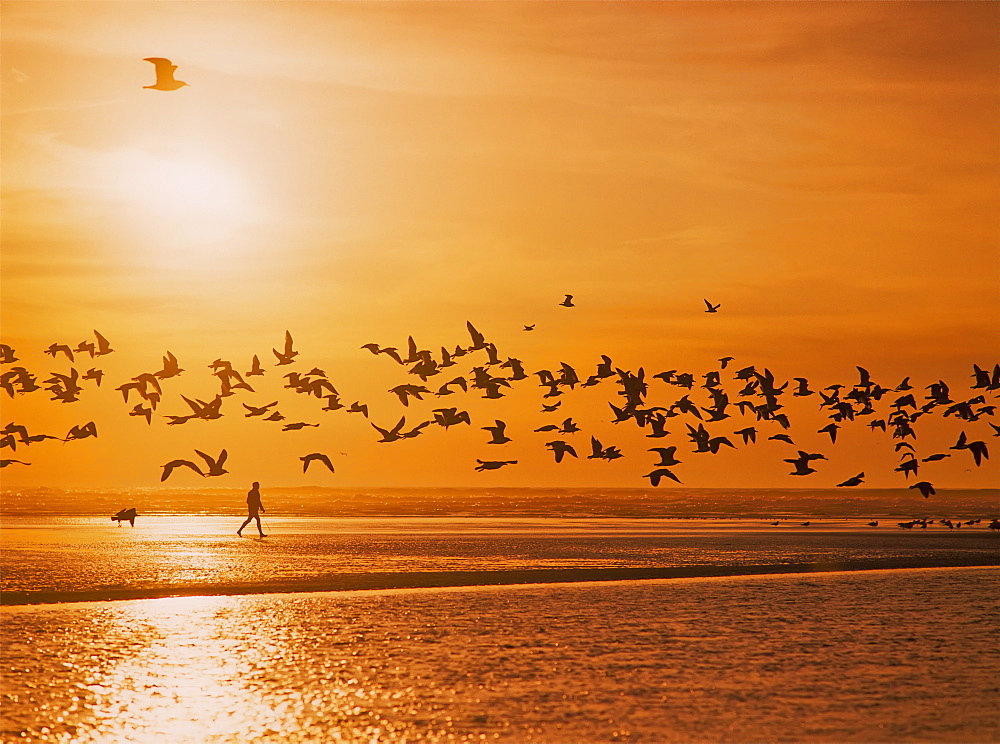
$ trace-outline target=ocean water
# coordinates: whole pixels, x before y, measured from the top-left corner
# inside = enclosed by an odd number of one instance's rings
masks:
[[[665,742],[894,741],[988,742],[1000,739],[1000,606],[1000,570],[952,568],[516,586],[173,598],[3,608],[2,740],[36,742],[331,742],[340,741]]]
[[[929,500],[909,488],[881,489],[853,488],[707,489],[680,487],[642,488],[326,488],[316,487],[262,488],[263,500],[270,515],[290,517],[386,517],[409,516],[440,517],[688,518],[810,518],[849,519],[939,517],[963,519],[1000,516],[1000,489],[941,489]],[[243,488],[188,488],[168,487],[94,490],[39,488],[0,491],[0,512],[5,516],[109,516],[121,509],[134,506],[144,515],[244,515],[247,486]]]

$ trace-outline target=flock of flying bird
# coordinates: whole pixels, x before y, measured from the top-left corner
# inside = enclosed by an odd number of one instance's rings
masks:
[[[563,362],[557,369],[528,372],[520,359],[504,355],[468,321],[469,343],[434,351],[420,347],[410,335],[405,350],[369,343],[360,347],[397,365],[420,381],[404,382],[388,390],[406,410],[412,401],[457,395],[500,400],[513,385],[528,384],[534,378],[541,391],[541,413],[555,413],[573,390],[610,383],[618,388],[608,407],[612,424],[636,424],[650,440],[669,437],[668,425],[684,424],[691,454],[711,453],[756,444],[759,435],[791,446],[797,454],[783,460],[792,466],[789,476],[804,477],[818,472],[814,465],[828,459],[823,453],[800,450],[789,432],[791,425],[782,397],[814,397],[831,422],[819,430],[835,445],[840,428],[856,422],[890,434],[900,461],[895,469],[925,498],[936,493],[931,481],[917,479],[922,468],[952,456],[950,451],[917,456],[915,425],[918,419],[935,413],[973,424],[994,416],[996,408],[986,398],[1000,395],[1000,363],[990,370],[973,365],[972,397],[956,400],[945,381],[934,382],[917,394],[908,377],[893,387],[883,387],[861,366],[858,381],[811,390],[807,378],[778,382],[770,370],[746,366],[730,373],[739,388],[735,402],[722,383],[733,357],[719,358],[719,368],[700,375],[674,369],[646,376],[645,369],[621,370],[606,354],[588,375]],[[87,385],[101,386],[105,374],[96,365],[99,358],[114,352],[108,340],[95,330],[94,337],[75,344],[52,343],[43,353],[72,363],[68,372],[53,372],[42,381],[18,362],[14,348],[0,343],[0,387],[11,397],[44,391],[64,405],[79,400]],[[249,380],[269,372],[256,354],[245,368],[218,358],[208,366],[220,389],[210,401],[179,395],[188,411],[163,415],[168,426],[222,418],[224,403],[233,396],[256,393]],[[184,373],[175,356],[167,351],[159,370],[139,373],[117,387],[127,405],[138,398],[127,414],[151,423],[164,395],[165,382]],[[315,366],[306,372],[290,371],[284,374],[284,388],[322,403],[321,412],[341,411],[368,419],[368,404],[356,400],[347,405],[325,372]],[[457,405],[433,408],[430,416],[408,424],[405,412],[391,427],[369,422],[382,443],[394,443],[424,435],[430,427],[474,426],[470,412]],[[65,437],[30,433],[23,424],[9,423],[0,432],[0,448],[19,449],[48,439],[66,442],[98,436],[95,421],[71,427]],[[582,430],[572,415],[533,429],[548,436],[544,445],[558,463],[581,456],[571,439]],[[161,482],[182,468],[204,477],[224,476],[228,453],[224,448],[217,457],[195,449],[200,462],[179,457],[162,465]],[[674,468],[681,463],[676,445],[647,448],[658,457],[644,477],[655,487],[665,480],[682,483]],[[241,402],[243,416],[277,423],[285,432],[321,425],[313,422],[285,420],[275,402]],[[951,452],[965,452],[978,468],[990,456],[984,439],[971,439],[963,429]],[[611,461],[625,456],[621,449],[590,436],[588,459]],[[504,421],[496,418],[480,429],[490,434],[484,446],[502,446],[512,441]],[[275,368],[294,365],[299,355],[287,330],[282,347],[272,349]],[[320,451],[300,456],[304,473],[314,464],[336,472],[331,458]],[[654,379],[658,388],[678,391],[667,405],[651,405],[647,400]],[[475,471],[496,470],[519,463],[517,459],[476,459]],[[718,432],[735,410],[746,425],[727,434]],[[864,483],[864,471],[835,485],[846,489]],[[0,467],[30,462],[13,458],[0,460]],[[715,314],[721,306],[705,300],[706,312]],[[1000,436],[1000,426],[986,420],[994,436]],[[575,308],[571,294],[558,305]],[[711,402],[697,402],[695,390]],[[470,367],[460,374],[456,368],[464,362]]]
[[[604,354],[593,373],[582,375],[569,364],[528,373],[519,359],[502,354],[468,321],[471,344],[433,352],[419,347],[410,335],[405,352],[371,342],[361,347],[376,355],[383,355],[421,380],[422,384],[402,383],[388,390],[407,409],[411,400],[459,394],[499,400],[507,389],[535,377],[542,391],[541,413],[553,413],[561,407],[566,393],[610,381],[619,388],[609,404],[613,424],[635,423],[651,439],[667,438],[670,420],[682,416],[692,453],[715,453],[738,445],[716,427],[732,417],[731,408],[753,423],[731,432],[742,446],[754,445],[765,427],[780,429],[766,438],[796,447],[796,456],[783,459],[792,466],[791,477],[816,474],[813,464],[827,459],[825,455],[798,449],[789,433],[791,424],[781,396],[815,397],[832,422],[819,430],[836,443],[838,431],[848,423],[859,421],[890,434],[901,461],[896,469],[907,481],[924,466],[952,456],[948,451],[918,457],[915,446],[917,419],[935,412],[973,424],[996,413],[985,397],[1000,395],[1000,364],[987,371],[974,364],[974,396],[955,401],[948,385],[941,380],[926,387],[927,394],[918,399],[908,377],[890,389],[874,382],[866,369],[858,367],[859,381],[812,390],[804,377],[779,383],[768,369],[744,366],[731,377],[740,386],[735,403],[723,386],[722,377],[733,357],[720,358],[720,368],[701,375],[669,369],[646,377],[645,369],[621,370]],[[44,391],[51,394],[51,400],[66,404],[78,401],[86,383],[100,387],[105,373],[95,365],[81,373],[76,366],[82,357],[91,361],[114,352],[107,339],[95,330],[94,337],[72,345],[53,343],[43,352],[55,359],[61,355],[73,365],[68,372],[53,372],[43,381],[18,362],[14,348],[0,343],[0,386],[11,397]],[[208,366],[219,382],[219,392],[209,401],[179,395],[189,411],[164,416],[170,426],[222,418],[223,401],[239,393],[256,393],[247,380],[267,373],[257,354],[243,372],[221,358]],[[168,350],[158,371],[140,373],[117,387],[127,405],[132,394],[140,400],[127,413],[151,423],[164,394],[163,382],[185,372]],[[368,404],[356,400],[347,406],[324,371],[314,367],[307,372],[284,373],[285,389],[326,402],[319,411],[342,411],[368,418]],[[422,436],[429,427],[472,426],[472,414],[455,406],[432,409],[432,417],[408,425],[404,414],[390,427],[369,423],[384,444]],[[96,422],[73,426],[64,437],[29,433],[27,426],[10,422],[0,432],[0,448],[14,451],[49,439],[65,442],[98,436]],[[544,444],[558,464],[579,456],[575,445],[565,439],[582,431],[571,415],[560,422],[544,424],[533,431],[555,437]],[[161,483],[181,468],[205,477],[224,476],[228,453],[224,448],[216,458],[195,448],[201,462],[178,458],[162,464]],[[647,448],[659,457],[644,476],[654,488],[666,479],[682,483],[676,472],[679,445]],[[177,68],[166,58],[153,57],[144,59],[154,65],[157,81],[147,89],[174,91],[189,85],[173,77]],[[984,439],[970,440],[964,429],[950,451],[967,451],[977,467],[990,456]],[[284,422],[276,400],[265,404],[241,402],[244,417]],[[647,400],[652,379],[684,393],[666,405],[650,405]],[[591,436],[589,459],[609,461],[625,457],[621,449]],[[283,348],[272,350],[276,368],[294,364],[298,355],[291,334],[286,331]],[[487,447],[511,443],[504,420],[494,419],[492,425],[478,427],[489,434]],[[336,472],[329,455],[314,451],[301,457],[304,474],[314,462]],[[475,471],[496,470],[519,463],[516,459],[476,459]],[[936,492],[930,481],[918,480],[908,487],[928,498]],[[479,357],[463,375],[448,371],[472,354]],[[293,431],[321,424],[301,421],[281,424],[283,431]],[[848,488],[864,483],[864,471],[835,485]],[[704,406],[692,399],[696,385],[712,402]],[[31,464],[23,459],[0,459],[0,467]],[[705,313],[717,313],[722,305],[705,299]],[[567,294],[558,306],[574,308],[574,295]],[[1000,436],[1000,426],[988,420],[994,436]],[[879,414],[875,407],[887,401],[887,412]],[[134,520],[134,511],[114,518]],[[918,520],[900,527],[927,526]],[[525,333],[536,330],[533,324],[522,326]]]

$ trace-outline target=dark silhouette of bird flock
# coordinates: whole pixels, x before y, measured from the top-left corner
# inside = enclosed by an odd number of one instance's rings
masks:
[[[691,455],[718,454],[725,449],[756,446],[758,435],[795,447],[795,456],[782,459],[792,467],[788,476],[814,477],[827,455],[799,449],[789,431],[793,427],[781,396],[814,397],[831,422],[817,431],[828,436],[833,447],[842,427],[860,424],[890,435],[900,462],[894,469],[907,481],[928,465],[953,456],[947,451],[918,456],[915,444],[917,419],[935,414],[962,420],[970,428],[995,415],[996,406],[986,400],[1000,396],[1000,363],[990,369],[973,365],[973,396],[956,400],[949,385],[940,380],[925,387],[926,395],[916,392],[908,377],[888,388],[874,381],[867,369],[857,366],[858,381],[811,389],[809,380],[799,376],[780,383],[769,369],[744,366],[722,379],[734,356],[719,358],[719,368],[701,374],[673,369],[646,375],[645,368],[621,369],[605,354],[589,375],[562,361],[557,368],[526,371],[521,360],[504,354],[468,321],[469,343],[435,351],[421,348],[411,335],[405,350],[372,342],[359,347],[404,369],[423,383],[404,382],[386,390],[409,412],[411,402],[456,395],[492,400],[504,398],[514,385],[528,385],[534,377],[541,391],[541,413],[554,413],[574,390],[610,383],[617,388],[608,404],[612,425],[633,424],[652,440],[668,438],[682,416]],[[166,382],[186,372],[168,350],[159,370],[139,373],[117,387],[127,406],[132,395],[139,399],[127,413],[152,425],[154,415],[162,415],[169,427],[223,418],[223,402],[232,396],[257,393],[247,379],[268,374],[258,354],[252,357],[248,369],[218,358],[208,366],[220,389],[210,401],[178,395],[188,409],[179,413],[157,414]],[[53,402],[76,403],[88,386],[101,387],[105,372],[95,365],[81,372],[80,358],[95,360],[115,351],[96,329],[93,338],[75,344],[53,343],[42,352],[74,365],[67,371],[53,372],[39,384],[38,376],[21,365],[12,346],[0,343],[0,366],[0,387],[10,397],[48,392]],[[347,405],[324,371],[315,367],[306,372],[291,371],[283,375],[285,389],[324,402],[320,412],[342,411],[369,419],[369,403],[356,400]],[[397,443],[426,434],[433,427],[473,426],[473,415],[457,405],[432,409],[430,418],[408,422],[405,414],[389,427],[370,422],[379,443]],[[95,421],[73,426],[65,436],[30,434],[25,424],[8,423],[0,433],[0,447],[13,451],[51,439],[64,443],[99,436]],[[558,464],[580,457],[570,438],[583,431],[570,415],[558,423],[544,423],[533,432],[560,436],[543,443]],[[226,449],[216,457],[194,450],[203,463],[177,457],[162,465],[161,483],[181,469],[205,478],[225,475]],[[659,458],[642,477],[655,488],[666,480],[683,483],[675,469],[681,463],[678,445],[647,448]],[[144,58],[155,66],[156,81],[146,89],[175,91],[189,84],[174,77],[177,66],[164,57]],[[265,404],[241,401],[245,417],[276,423],[285,421],[277,400]],[[990,457],[985,439],[971,439],[963,429],[952,451],[966,451],[977,468]],[[588,459],[610,461],[627,457],[617,445],[606,445],[591,433]],[[514,441],[504,420],[493,417],[493,424],[478,427],[490,434],[485,446],[504,446]],[[299,354],[287,330],[281,348],[272,348],[275,368],[296,364]],[[329,455],[315,451],[300,457],[304,474],[316,462],[334,474],[336,469]],[[476,459],[475,471],[482,472],[518,465],[518,459]],[[907,486],[928,498],[936,493],[931,481],[919,480]],[[677,391],[662,404],[652,405],[648,400],[654,379],[659,394]],[[316,422],[298,421],[279,424],[285,433],[321,425]],[[864,484],[864,471],[835,484],[840,489]],[[0,458],[0,467],[31,465],[27,460]],[[723,305],[704,299],[705,313],[718,314]],[[735,414],[751,424],[732,431],[729,423]],[[575,309],[574,294],[565,294],[558,306]],[[134,521],[135,513],[124,510],[112,519]],[[934,522],[915,520],[898,526],[908,529]],[[1000,425],[987,421],[993,436],[1000,436]],[[524,332],[535,332],[537,323],[521,324]],[[994,519],[989,528],[1000,529],[1000,521]],[[739,390],[725,388],[730,380]]]
[[[386,390],[406,412],[392,425],[369,422],[378,443],[396,443],[427,434],[432,429],[475,425],[472,414],[459,405],[431,409],[430,416],[411,415],[411,403],[456,395],[491,400],[504,398],[514,385],[534,385],[540,389],[541,413],[553,413],[579,388],[610,384],[615,395],[607,402],[610,423],[637,425],[648,439],[665,439],[682,423],[690,455],[717,455],[725,450],[757,446],[758,434],[793,447],[795,455],[783,458],[793,478],[814,477],[829,459],[823,452],[810,452],[797,447],[783,396],[816,398],[819,410],[826,413],[831,422],[818,430],[835,448],[840,430],[853,424],[889,434],[900,463],[894,469],[908,486],[926,499],[937,493],[930,480],[917,480],[924,469],[964,451],[976,468],[989,458],[987,442],[962,430],[951,451],[917,455],[917,420],[931,415],[960,419],[969,431],[994,415],[997,408],[986,399],[1000,396],[1000,363],[989,369],[973,364],[971,396],[956,396],[945,381],[932,382],[919,393],[907,377],[894,386],[882,386],[864,367],[857,366],[858,380],[812,389],[806,377],[780,382],[771,371],[750,365],[730,370],[731,356],[719,358],[720,367],[701,374],[673,369],[647,375],[645,368],[621,369],[605,354],[589,374],[561,361],[557,368],[528,371],[517,357],[506,356],[467,320],[468,342],[434,350],[424,349],[409,335],[405,350],[372,342],[359,347],[397,366],[423,383],[403,382]],[[141,372],[115,388],[128,406],[133,395],[140,399],[127,413],[152,425],[154,415],[164,418],[168,426],[221,419],[226,399],[257,393],[247,379],[269,373],[257,354],[245,368],[219,358],[207,366],[220,388],[209,401],[178,394],[188,410],[158,414],[166,384],[186,371],[168,350],[158,370]],[[68,404],[78,401],[88,386],[101,387],[104,373],[94,366],[82,375],[77,367],[81,356],[89,361],[114,352],[108,340],[95,329],[93,338],[75,344],[53,343],[42,352],[73,365],[68,371],[53,372],[39,384],[37,375],[20,365],[14,348],[0,343],[0,365],[12,365],[0,374],[0,386],[11,397],[48,391],[51,401]],[[369,403],[357,400],[348,404],[323,370],[314,366],[306,372],[285,372],[283,388],[325,404],[316,410],[369,416]],[[540,424],[532,432],[549,435],[543,445],[557,464],[581,459],[573,438],[585,429],[570,415],[560,421]],[[50,439],[66,442],[98,436],[95,421],[71,427],[65,436],[31,433],[24,424],[10,423],[0,432],[0,446],[16,451]],[[226,475],[226,449],[216,457],[194,449],[201,462],[176,457],[162,465],[161,483],[180,470],[208,478]],[[680,484],[681,444],[647,448],[658,457],[641,476],[654,488],[669,480]],[[277,401],[259,402],[240,400],[243,416],[276,423],[284,433],[321,425],[317,421],[286,421]],[[590,452],[582,459],[611,461],[627,457],[621,447],[603,442],[590,431]],[[505,420],[495,418],[478,429],[490,433],[483,446],[504,446],[515,441]],[[300,355],[288,330],[281,348],[272,348],[275,368],[297,364]],[[330,456],[319,451],[301,455],[303,474],[317,462],[333,475],[337,471]],[[474,471],[485,472],[518,465],[518,458],[476,459]],[[865,471],[831,485],[849,489],[865,483]],[[31,464],[26,459],[0,459],[0,467]],[[666,399],[653,406],[650,401],[651,391]],[[558,305],[575,308],[571,294]],[[994,436],[1000,436],[1000,427],[987,420]],[[709,313],[721,307],[705,301]],[[745,425],[734,429],[733,419]]]

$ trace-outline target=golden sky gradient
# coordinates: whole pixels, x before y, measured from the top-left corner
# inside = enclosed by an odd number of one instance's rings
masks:
[[[918,390],[942,378],[966,398],[973,363],[990,369],[1000,355],[998,135],[1000,6],[995,3],[593,3],[87,2],[4,2],[2,8],[2,338],[40,380],[71,365],[41,354],[52,342],[75,345],[98,329],[117,351],[77,367],[101,366],[107,375],[100,389],[88,383],[79,403],[50,402],[45,391],[3,398],[3,420],[61,436],[73,425],[97,421],[98,439],[38,443],[3,454],[33,463],[3,469],[4,486],[154,486],[166,461],[228,448],[230,474],[210,481],[177,471],[169,485],[441,485],[638,486],[655,459],[637,426],[610,424],[614,382],[567,394],[558,414],[541,414],[535,377],[497,401],[455,395],[413,404],[404,412],[413,424],[445,405],[470,410],[473,426],[433,427],[416,439],[381,445],[368,422],[282,389],[282,373],[324,368],[346,402],[367,401],[373,422],[391,427],[403,411],[387,388],[419,379],[361,344],[405,347],[408,334],[429,350],[469,343],[467,319],[530,372],[567,362],[588,375],[606,353],[623,369],[710,371],[721,356],[772,370],[779,381],[806,376],[814,388],[857,382],[857,364],[890,389],[909,374]],[[684,464],[675,469],[688,486],[831,486],[864,469],[870,486],[906,486],[890,437],[855,421],[833,446],[817,429],[828,421],[813,398],[789,402],[797,445],[832,458],[812,479],[788,478],[793,449],[777,441],[711,455],[690,455],[682,419],[670,428]],[[219,388],[207,365],[219,357],[245,372],[254,353],[268,366],[256,389],[225,400],[222,419],[167,427],[162,414],[188,413],[180,395],[210,399]],[[115,386],[159,367],[168,349],[187,371],[168,381],[152,424],[131,416]],[[960,453],[920,474],[943,487],[996,486],[998,467]],[[579,460],[557,465],[533,428],[571,415],[580,422]],[[965,422],[936,415],[921,430],[920,455],[946,450]],[[289,420],[322,424],[295,433],[243,415],[242,404],[275,401]],[[148,90],[155,56],[170,57],[189,86],[173,92]],[[627,453],[615,462],[586,461],[591,433]],[[338,471],[301,473],[301,454],[328,452]],[[288,328],[301,355],[294,366],[272,367]],[[667,405],[686,391],[651,380],[649,403]],[[485,446],[494,418],[508,420],[511,445]],[[519,460],[518,466],[476,474],[475,458]],[[971,438],[997,442],[982,419],[965,426]],[[753,424],[734,410],[719,435]],[[719,314],[704,313],[703,297],[722,304]],[[565,292],[574,294],[577,308],[558,307]],[[430,378],[432,390],[453,375]]]

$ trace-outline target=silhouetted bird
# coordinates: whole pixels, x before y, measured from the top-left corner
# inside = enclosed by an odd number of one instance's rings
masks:
[[[836,423],[832,423],[824,427],[816,433],[828,433],[831,439],[831,443],[836,443],[837,431],[840,427]]]
[[[950,457],[950,455],[945,453],[936,453],[922,459],[921,462],[930,462],[939,461],[946,458]]]
[[[263,406],[252,406],[245,403],[241,404],[246,408],[248,412],[245,417],[261,416],[267,412],[273,406],[277,405],[278,401],[274,401]]]
[[[172,64],[169,59],[157,57],[153,57],[142,60],[152,63],[155,67],[156,81],[154,85],[148,86],[142,86],[146,89],[152,89],[164,91],[173,91],[188,85],[188,83],[176,80],[174,76],[177,66]]]
[[[197,465],[191,461],[178,459],[163,465],[163,472],[161,475],[161,482],[166,481],[175,469],[179,467],[188,467],[201,476],[205,475]]]
[[[312,453],[299,458],[303,463],[303,474],[307,471],[310,464],[315,461],[318,461],[322,463],[329,469],[331,473],[335,472],[334,466],[327,455],[320,453]]]
[[[681,483],[680,479],[668,469],[664,468],[659,468],[643,476],[650,479],[651,485],[654,487],[658,486],[664,476],[679,483]]]
[[[823,459],[828,459],[821,454],[807,453],[800,450],[798,453],[799,457],[795,459],[785,459],[784,461],[794,465],[796,469],[790,475],[802,476],[817,472],[809,464],[812,460]]]
[[[346,413],[360,413],[367,418],[369,414],[368,413],[368,408],[367,404],[362,404],[356,400],[351,406],[347,408]]]
[[[471,424],[471,419],[468,411],[458,411],[458,408],[454,408],[433,409],[435,423],[439,424],[446,429],[451,426],[462,423],[469,425]]]
[[[386,354],[400,364],[403,364],[403,360],[398,353],[398,349],[394,347],[388,347],[382,348],[375,342],[363,345],[361,348],[369,350],[372,354]]]
[[[507,465],[517,464],[518,460],[508,461],[482,461],[477,458],[476,462],[480,464],[475,469],[476,471],[495,470]]]
[[[576,458],[577,454],[574,448],[566,442],[561,440],[554,440],[544,445],[554,453],[556,463],[561,462],[566,454]]]
[[[523,328],[524,331],[532,331],[536,328],[536,324],[532,324],[530,325],[524,325]]]
[[[75,439],[81,439],[93,436],[93,437],[97,437],[97,430],[95,422],[91,421],[84,425],[77,425],[72,427],[66,436],[65,441],[69,441]]]
[[[922,481],[914,484],[909,487],[911,489],[917,489],[926,499],[931,495],[935,495],[936,491],[931,483],[926,481]]]
[[[272,351],[278,359],[276,366],[290,364],[293,362],[293,358],[298,355],[299,352],[293,350],[293,341],[290,332],[286,330],[284,348],[282,352],[280,352],[276,349],[272,349]]]
[[[573,307],[575,306],[572,301],[574,296],[569,294],[565,294],[565,299],[558,305],[566,307]]]
[[[229,473],[223,467],[228,455],[226,449],[222,449],[218,458],[213,458],[203,452],[198,450],[194,450],[206,463],[209,469],[203,474],[207,477],[212,476],[220,476]]]
[[[874,520],[867,523],[867,526],[874,527],[878,527],[879,523],[878,520]]]
[[[837,484],[837,487],[853,487],[861,484],[866,473],[862,472],[857,475],[844,481],[844,482]]]
[[[293,431],[300,430],[307,427],[319,427],[319,424],[313,424],[302,422],[295,422],[283,425],[282,431]]]
[[[591,438],[592,454],[586,459],[604,459],[610,462],[612,460],[622,458],[623,455],[618,447],[612,445],[605,448],[597,438],[592,436]]]
[[[49,355],[54,358],[59,351],[63,352],[68,359],[72,362],[75,360],[71,349],[68,345],[52,343],[48,348],[42,352]]]
[[[373,424],[370,425],[377,430],[381,434],[382,438],[376,441],[383,443],[395,441],[402,438],[400,434],[402,428],[405,424],[405,416],[403,416],[392,429],[385,429]]]
[[[133,508],[122,509],[113,516],[111,518],[112,521],[117,521],[120,528],[122,521],[129,521],[131,526],[134,527],[135,520],[137,516],[137,511],[134,506]]]
[[[647,451],[659,453],[660,457],[660,462],[655,465],[655,467],[668,467],[678,464],[682,461],[677,460],[674,454],[677,448],[676,445],[664,448],[651,448]]]
[[[989,459],[988,451],[986,443],[978,439],[977,441],[969,442],[967,447],[973,455],[976,466],[980,466],[983,459]]]
[[[915,457],[911,459],[903,461],[900,466],[894,469],[895,472],[902,472],[907,479],[911,473],[916,475],[919,467],[918,462]]]
[[[815,394],[815,391],[810,390],[808,387],[808,379],[799,377],[795,377],[794,380],[798,383],[798,387],[793,393],[794,396],[803,397]]]
[[[716,313],[721,306],[721,303],[714,305],[704,298],[704,302],[707,308],[704,312],[711,313]]]
[[[244,374],[247,376],[263,376],[265,373],[261,365],[258,355],[255,354],[252,360],[251,369]]]
[[[481,427],[481,429],[488,431],[492,434],[492,439],[487,444],[504,444],[512,441],[505,433],[506,424],[503,420],[495,419],[495,426],[489,426]]]

